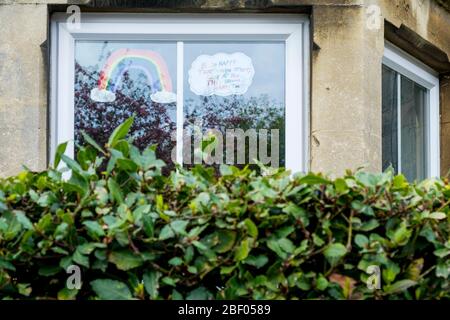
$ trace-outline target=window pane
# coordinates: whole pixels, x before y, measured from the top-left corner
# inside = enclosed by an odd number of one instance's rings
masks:
[[[105,143],[115,127],[134,114],[136,115],[135,120],[131,133],[135,145],[142,149],[154,144],[158,144],[157,153],[166,163],[170,163],[171,150],[176,145],[171,140],[171,133],[175,130],[176,122],[176,43],[159,42],[77,41],[75,49],[75,139],[77,144],[82,143],[81,129],[85,131],[101,144]]]
[[[195,132],[201,132],[205,134],[209,131],[216,137],[217,144],[210,164],[226,163],[235,165],[252,163],[255,158],[268,165],[276,167],[285,166],[285,42],[206,42],[191,42],[184,45],[184,129],[183,162],[188,165],[202,160],[196,156]]]
[[[424,88],[418,85],[409,79],[402,76],[401,81],[401,146],[402,172],[409,180],[422,179],[426,178],[426,123],[425,104],[427,92]]]
[[[383,65],[382,76],[382,167],[384,171],[391,165],[397,173],[398,169],[398,149],[397,151],[398,140],[397,131],[398,133],[397,120],[397,73]]]

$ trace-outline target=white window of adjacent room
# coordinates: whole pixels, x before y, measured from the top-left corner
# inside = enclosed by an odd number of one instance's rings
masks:
[[[403,174],[411,181],[439,176],[439,79],[434,71],[391,44],[386,43],[382,71],[382,158],[384,170],[391,166],[399,173]]]

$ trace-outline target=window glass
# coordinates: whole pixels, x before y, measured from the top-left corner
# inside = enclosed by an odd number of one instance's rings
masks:
[[[426,178],[426,157],[425,122],[425,101],[428,91],[407,78],[402,76],[401,79],[401,145],[402,173],[410,180]]]
[[[225,163],[237,165],[251,163],[256,159],[266,164],[277,167],[285,165],[285,42],[190,42],[184,44],[184,139],[183,160],[185,164],[194,164],[198,162],[194,148],[195,132],[214,135],[218,143],[211,155],[211,164]]]
[[[207,164],[216,165],[223,163],[237,165],[254,164],[256,160],[272,167],[285,166],[285,43],[281,41],[259,42],[204,42],[185,41],[181,50],[176,42],[134,41],[77,41],[75,47],[75,145],[83,144],[82,130],[95,138],[98,143],[104,144],[116,126],[135,114],[135,121],[130,135],[140,150],[157,143],[157,155],[168,164],[176,162],[177,115],[182,114],[184,121],[179,123],[183,134],[183,165]],[[183,105],[177,106],[177,61],[183,57]],[[212,135],[216,138],[207,150],[203,141]]]
[[[426,118],[427,114],[426,109],[427,90],[411,80],[384,66],[383,65],[382,100],[382,152],[383,170],[387,169],[390,165],[394,168],[396,172],[401,172],[409,181],[425,179],[427,175],[427,165],[426,161],[427,155]],[[400,82],[400,101],[398,101],[398,85]]]
[[[82,143],[82,129],[100,143],[105,144],[113,129],[134,114],[135,118],[131,133],[135,145],[142,149],[158,143],[157,155],[170,164],[171,152],[175,145],[171,138],[171,134],[176,128],[176,42],[146,42],[138,41],[134,42],[106,41],[76,41],[75,48],[75,138],[76,145]]]

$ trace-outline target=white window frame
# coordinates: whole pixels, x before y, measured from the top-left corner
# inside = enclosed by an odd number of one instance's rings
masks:
[[[285,114],[286,132],[285,151],[286,167],[294,172],[308,172],[309,146],[309,64],[310,55],[309,34],[309,19],[306,15],[252,14],[148,14],[82,13],[80,29],[70,29],[66,23],[68,15],[61,13],[53,14],[51,22],[51,46],[50,153],[52,158],[58,144],[68,141],[67,155],[73,158],[74,154],[74,61],[75,40],[177,40],[177,141],[177,160],[181,164],[182,154],[183,93],[183,41],[192,40],[285,41],[285,91]]]
[[[440,126],[439,103],[439,82],[438,73],[433,70],[424,64],[392,44],[387,42],[385,45],[383,60],[384,65],[392,69],[398,73],[397,78],[398,93],[399,97],[401,93],[400,82],[400,76],[402,75],[427,89],[426,114],[426,126],[427,130],[426,135],[427,148],[426,152],[427,168],[427,178],[440,176]],[[398,160],[399,172],[401,172],[401,142],[400,125],[398,125]],[[398,111],[400,111],[401,99],[397,99]],[[401,113],[397,112],[400,118]]]

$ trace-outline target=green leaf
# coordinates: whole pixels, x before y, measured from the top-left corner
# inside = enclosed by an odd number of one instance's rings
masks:
[[[24,212],[20,211],[14,211],[15,214],[18,221],[24,228],[28,230],[32,230],[33,228],[33,226],[31,222]]]
[[[364,235],[360,234],[357,234],[354,240],[357,246],[361,248],[366,248],[369,243],[369,239]]]
[[[375,229],[379,226],[379,224],[378,220],[374,219],[372,219],[364,223],[358,228],[356,229],[363,231],[368,232],[366,231],[371,231]]]
[[[68,267],[73,264],[73,261],[72,256],[67,256],[63,258],[62,257],[59,263],[59,266],[64,269],[67,270]]]
[[[142,221],[143,219],[143,226],[145,234],[150,238],[153,238],[154,236],[154,228],[153,221],[152,217],[148,214],[143,214]]]
[[[294,252],[295,248],[295,247],[291,240],[290,240],[286,238],[282,238],[277,241],[281,249],[287,253],[291,254]]]
[[[144,285],[145,289],[152,299],[156,299],[158,297],[159,281],[160,276],[161,278],[161,273],[160,273],[156,271],[149,271],[145,272],[143,277]]]
[[[54,163],[54,167],[57,168],[61,160],[61,156],[65,153],[68,143],[69,142],[65,142],[63,143],[58,145],[55,154]]]
[[[128,300],[132,299],[131,293],[127,285],[119,281],[108,279],[98,279],[90,282],[90,283],[93,290],[101,300]]]
[[[346,193],[349,189],[349,188],[345,180],[346,179],[339,178],[337,179],[336,179],[334,183],[336,191],[341,194],[342,194]]]
[[[108,261],[116,265],[116,267],[120,270],[127,271],[140,266],[143,264],[143,260],[140,256],[135,254],[130,251],[126,250],[121,250],[123,251],[115,251],[111,252],[108,258]]]
[[[166,276],[167,277],[162,278],[162,280],[161,281],[165,284],[169,286],[173,286],[174,287],[176,286],[176,282],[177,282],[174,278]]]
[[[251,256],[250,254],[244,261],[245,264],[251,265],[259,269],[266,265],[269,260],[267,256],[265,255]]]
[[[66,192],[70,192],[74,191],[78,193],[83,196],[87,194],[89,190],[89,184],[85,177],[83,176],[82,176],[81,172],[74,170],[71,174],[70,180],[66,183],[64,184]]]
[[[394,230],[395,231],[389,230],[387,231],[387,235],[391,240],[393,243],[399,246],[403,246],[407,244],[412,233],[412,230],[408,228],[405,221],[403,221],[398,228]]]
[[[280,258],[285,259],[286,259],[288,255],[280,246],[277,240],[269,240],[267,243],[268,248],[275,252]]]
[[[161,230],[161,231],[159,235],[159,240],[166,240],[175,236],[175,234],[173,230],[170,226],[171,225],[165,225]]]
[[[212,297],[211,293],[204,287],[202,286],[193,290],[186,296],[186,300],[207,300],[211,298]]]
[[[390,261],[386,264],[386,267],[382,269],[382,273],[383,279],[385,282],[389,284],[392,283],[400,272],[401,271],[399,266],[397,264]]]
[[[312,234],[313,242],[314,244],[319,247],[323,246],[325,243],[325,242],[321,237],[314,233]]]
[[[224,229],[220,229],[222,230],[217,231],[218,238],[218,242],[216,246],[213,248],[216,252],[220,253],[224,253],[230,251],[233,247],[234,246],[237,234],[235,231],[228,230]]]
[[[228,176],[233,175],[233,171],[231,167],[231,166],[226,165],[222,164],[221,164],[219,168],[220,172],[221,175],[224,176]]]
[[[155,201],[156,207],[159,211],[163,211],[164,209],[164,199],[162,195],[158,194],[157,196],[156,194]]]
[[[375,187],[378,183],[380,179],[379,178],[376,174],[365,172],[360,171],[355,174],[356,179],[365,186],[370,187]]]
[[[164,166],[165,165],[163,161],[156,158],[156,156],[155,152],[152,147],[146,149],[141,155],[139,151],[136,147],[132,146],[131,147],[130,152],[131,158],[134,162],[140,166],[142,170],[147,170],[151,168],[160,168]]]
[[[450,273],[450,264],[448,261],[447,263],[443,262],[439,262],[436,267],[436,276],[442,278],[446,279],[449,277]]]
[[[201,251],[205,252],[209,250],[207,246],[201,242],[197,241],[193,241],[192,243],[195,247]]]
[[[168,263],[173,266],[179,266],[183,264],[183,260],[179,257],[175,257],[171,259],[170,259]]]
[[[106,245],[102,243],[87,243],[77,246],[76,250],[78,250],[81,254],[88,255],[92,253],[95,249],[95,248],[99,248],[106,247]]]
[[[151,207],[151,205],[147,204],[143,205],[140,205],[136,208],[133,211],[133,218],[135,223],[139,224],[142,219],[143,219],[144,215],[148,215],[150,211]],[[126,198],[125,203],[127,207],[131,207],[134,203],[135,200],[133,199],[135,194],[134,193],[132,197],[131,194]]]
[[[117,159],[117,166],[121,169],[128,172],[136,172],[138,169],[139,168],[137,164],[131,160],[127,159]]]
[[[221,267],[220,272],[221,275],[227,275],[231,273],[236,269],[236,265],[232,265],[234,266],[229,266]]]
[[[17,286],[19,294],[24,295],[22,296],[27,296],[27,297],[31,294],[32,290],[30,284],[26,283],[19,283]]]
[[[110,191],[113,200],[114,199],[118,204],[122,204],[124,202],[124,198],[121,190],[120,187],[116,181],[112,178],[111,177],[108,181],[108,187]]]
[[[307,227],[309,224],[309,220],[307,212],[302,208],[291,202],[284,209],[283,207],[283,212],[287,213],[292,215],[302,223],[303,227]]]
[[[351,207],[356,211],[359,213],[362,213],[369,216],[373,216],[375,215],[372,207],[361,202],[361,201],[356,200],[351,203]]]
[[[126,137],[134,121],[134,116],[129,118],[115,129],[111,135],[108,141],[108,145],[110,148],[114,148],[114,147],[118,141]]]
[[[247,228],[249,235],[254,238],[257,239],[258,235],[258,229],[254,223],[251,219],[248,218],[244,220],[244,222]]]
[[[52,276],[58,273],[62,270],[60,266],[58,265],[50,265],[46,266],[43,266],[39,268],[38,273],[40,276],[49,277],[47,276]]]
[[[75,251],[72,257],[72,260],[76,263],[87,268],[89,268],[89,258],[87,255],[83,255],[79,250],[75,250]]]
[[[392,294],[402,292],[413,286],[414,286],[418,283],[415,281],[410,280],[404,279],[406,280],[401,280],[394,283],[395,284],[389,285],[384,287],[384,292],[387,294]]]
[[[76,161],[69,157],[64,154],[62,154],[61,157],[61,159],[65,162],[68,167],[68,168],[81,175],[82,175],[83,171],[81,167]]]
[[[171,297],[172,295],[172,300],[183,300],[183,295],[180,293],[175,289],[173,289],[172,292]]]
[[[89,235],[95,239],[99,239],[99,237],[105,236],[105,232],[98,222],[93,220],[91,221],[85,221],[84,220],[83,225],[85,225],[89,234]]]
[[[280,258],[285,259],[287,259],[289,255],[293,254],[296,248],[295,247],[291,240],[290,240],[286,238],[276,239],[272,239],[267,242],[268,247],[277,254]]]
[[[429,217],[432,219],[438,220],[442,220],[447,218],[447,215],[443,212],[434,212],[432,213],[431,213]]]
[[[66,236],[68,232],[69,226],[65,221],[57,226],[54,233],[55,239],[55,240],[59,241],[63,240]]]
[[[7,261],[1,257],[0,258],[0,270],[2,269],[6,269],[12,271],[16,271],[16,269],[12,263],[8,261]]]
[[[128,141],[124,140],[119,140],[115,145],[113,150],[111,150],[111,152],[116,151],[116,150],[122,154],[124,156],[117,159],[126,159],[122,157],[128,157],[130,148],[130,145]]]
[[[44,233],[50,231],[50,230],[53,226],[53,218],[51,214],[49,213],[48,213],[41,217],[41,219],[37,222],[36,227],[36,229]]]
[[[322,275],[321,275],[317,278],[316,285],[317,289],[321,291],[325,290],[328,286],[328,280]]]
[[[106,171],[109,175],[115,167],[117,160],[123,158],[123,153],[117,150],[113,149],[111,150],[110,151],[111,155],[109,160],[107,164]]]
[[[439,256],[437,257],[443,258],[449,255],[450,255],[450,249],[442,248],[443,249],[439,249],[434,251],[434,255]]]
[[[400,174],[400,175],[395,176],[393,180],[393,186],[396,188],[402,189],[408,186],[408,184],[407,180],[404,175]]]
[[[97,144],[95,140],[90,137],[84,130],[81,130],[81,133],[85,141],[101,153],[104,154],[105,154],[105,151]]]
[[[235,252],[234,260],[237,261],[241,261],[245,259],[248,255],[250,251],[249,243],[249,239],[244,239],[237,248]]]
[[[185,234],[185,231],[188,224],[188,221],[179,220],[175,220],[170,223],[171,228],[176,232],[174,233],[181,234]]]
[[[287,237],[296,230],[294,227],[289,225],[276,230],[275,233],[276,237],[281,238],[285,238]]]
[[[328,262],[333,265],[339,261],[347,252],[346,248],[343,244],[339,243],[335,243],[328,246],[327,247],[324,251],[324,255]]]
[[[57,292],[57,299],[60,300],[75,300],[79,290],[65,288]]]
[[[320,184],[328,184],[329,182],[328,180],[320,176],[311,173],[301,177],[298,181],[298,183],[303,184],[311,185]]]

